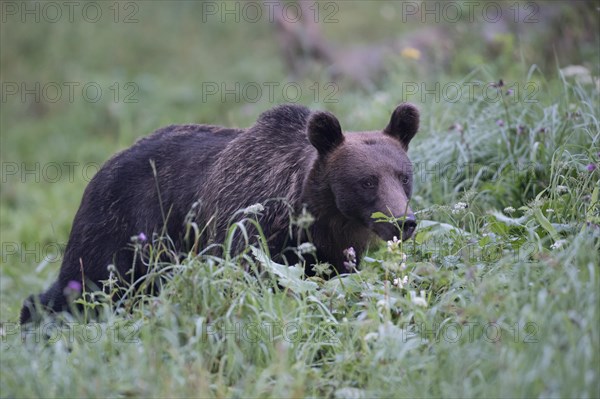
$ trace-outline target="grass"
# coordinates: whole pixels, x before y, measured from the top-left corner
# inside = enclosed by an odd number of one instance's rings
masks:
[[[271,262],[255,247],[244,254],[245,271],[239,258],[188,257],[170,265],[151,260],[151,275],[164,286],[158,296],[139,295],[115,311],[105,295],[88,296],[84,315],[22,328],[16,322],[23,298],[50,285],[59,267],[58,247],[64,245],[84,187],[97,166],[141,136],[164,124],[193,122],[248,126],[258,114],[283,98],[251,104],[203,100],[197,89],[205,82],[288,81],[267,26],[241,24],[237,30],[211,20],[199,29],[195,6],[189,3],[163,10],[140,5],[139,24],[2,24],[2,82],[96,81],[108,94],[113,83],[136,82],[138,103],[115,102],[108,95],[96,104],[81,100],[52,102],[3,101],[0,121],[3,174],[0,210],[2,251],[0,321],[0,396],[5,397],[391,397],[600,397],[599,275],[600,253],[599,170],[588,165],[600,165],[599,91],[594,85],[561,75],[560,69],[572,63],[582,64],[597,75],[597,48],[584,41],[569,54],[558,52],[549,58],[536,49],[553,34],[538,26],[539,33],[519,38],[505,34],[499,51],[488,55],[486,47],[455,25],[456,60],[446,68],[424,65],[425,61],[395,57],[384,81],[372,93],[341,85],[337,103],[314,102],[307,90],[301,102],[334,112],[348,131],[384,127],[394,106],[404,98],[419,105],[424,120],[409,152],[415,166],[413,205],[420,223],[414,240],[371,248],[358,273],[331,279],[304,279],[298,271]],[[393,31],[394,20],[380,20],[380,9],[357,4],[340,7],[340,25],[325,27],[330,37],[342,43],[350,30],[367,42],[383,39],[391,31],[408,33],[416,27],[406,24]],[[504,86],[453,101],[419,94],[405,98],[407,83],[447,85],[479,82],[483,86],[503,79]],[[256,45],[242,63],[224,62],[244,54],[250,38]],[[50,165],[62,166],[60,178],[52,179]],[[305,89],[323,76],[298,80]],[[579,21],[574,11],[565,11],[564,19]],[[21,175],[24,166],[40,172]],[[6,40],[7,25],[16,35]],[[66,162],[77,163],[69,175]]]

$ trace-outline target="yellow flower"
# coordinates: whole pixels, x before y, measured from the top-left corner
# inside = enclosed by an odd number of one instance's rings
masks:
[[[401,54],[402,56],[410,59],[419,60],[421,57],[421,53],[418,49],[410,47],[409,47],[402,49]]]

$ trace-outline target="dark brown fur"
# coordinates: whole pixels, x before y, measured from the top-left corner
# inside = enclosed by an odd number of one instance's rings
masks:
[[[71,280],[82,282],[82,267],[86,283],[101,286],[100,281],[108,278],[107,265],[114,264],[121,275],[125,276],[133,269],[137,275],[144,275],[145,267],[138,260],[134,265],[133,252],[128,246],[131,237],[143,231],[148,237],[164,228],[179,252],[189,250],[189,242],[184,241],[185,219],[193,203],[200,200],[200,211],[196,220],[201,227],[210,222],[210,233],[202,239],[201,244],[224,242],[226,230],[231,221],[240,219],[239,210],[257,203],[264,205],[264,209],[257,217],[264,231],[272,256],[294,260],[293,252],[285,251],[310,237],[317,250],[317,260],[330,263],[340,272],[346,272],[343,250],[353,246],[359,259],[368,243],[375,236],[390,240],[394,235],[410,238],[415,226],[414,217],[408,205],[412,189],[412,168],[405,151],[418,128],[418,110],[405,103],[395,110],[387,127],[382,131],[343,135],[337,118],[326,112],[313,112],[299,105],[283,105],[263,113],[253,127],[246,129],[232,129],[203,125],[186,125],[163,128],[107,161],[87,187],[75,218],[58,280],[37,299],[45,309],[55,311],[65,310],[69,307],[63,291]],[[307,232],[290,228],[290,215],[300,213],[304,205],[316,219]],[[377,211],[406,218],[402,233],[389,223],[374,223],[370,216]],[[29,322],[36,298],[32,296],[25,301],[20,322]],[[232,249],[239,251],[245,244],[238,233]],[[149,162],[155,162],[156,178]],[[157,185],[163,205],[161,210]]]

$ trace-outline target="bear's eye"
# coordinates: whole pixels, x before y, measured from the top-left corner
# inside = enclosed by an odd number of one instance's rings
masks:
[[[397,172],[396,175],[399,181],[404,185],[408,185],[410,182],[410,177],[407,175],[403,173],[399,172]]]
[[[363,188],[368,189],[372,189],[376,187],[377,185],[377,179],[372,177],[362,180],[361,184]]]

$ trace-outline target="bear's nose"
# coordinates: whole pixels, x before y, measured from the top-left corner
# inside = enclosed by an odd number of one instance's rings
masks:
[[[409,216],[408,214],[402,224],[402,239],[403,241],[409,239],[413,234],[416,228],[417,223],[414,214],[410,214]]]

